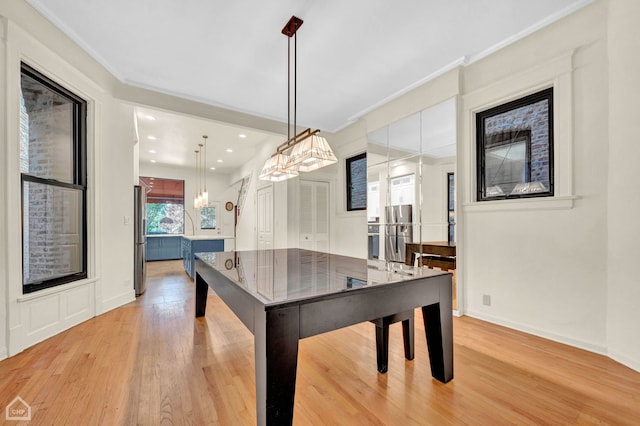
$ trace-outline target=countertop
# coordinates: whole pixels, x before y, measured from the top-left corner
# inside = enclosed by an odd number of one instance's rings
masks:
[[[230,239],[234,239],[234,236],[220,235],[196,235],[170,234],[150,234],[145,236],[149,238],[164,237],[178,237],[183,238],[189,240],[213,240]]]
[[[230,239],[234,239],[235,237],[234,236],[218,235],[183,235],[183,238],[189,240],[213,240]]]

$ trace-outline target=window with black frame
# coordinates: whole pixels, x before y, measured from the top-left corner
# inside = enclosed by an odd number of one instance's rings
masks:
[[[519,198],[553,196],[553,89],[550,88],[476,114],[477,146],[478,160],[477,169],[477,201]]]
[[[21,64],[20,115],[20,163],[22,195],[23,294],[82,279],[87,278],[86,161],[86,127],[87,105],[86,101],[29,66]]]
[[[366,210],[367,206],[367,166],[366,153],[363,153],[346,159],[346,179],[347,207],[347,211]]]

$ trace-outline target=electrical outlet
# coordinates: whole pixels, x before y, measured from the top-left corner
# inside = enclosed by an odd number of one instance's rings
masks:
[[[129,225],[131,222],[131,216],[124,216],[124,220],[123,218],[124,225]]]
[[[482,301],[483,305],[487,306],[491,306],[491,296],[489,295],[484,294],[482,298]]]

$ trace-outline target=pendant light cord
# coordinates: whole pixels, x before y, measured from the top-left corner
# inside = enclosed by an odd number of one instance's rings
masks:
[[[291,96],[291,64],[290,66],[291,58],[291,54],[290,43],[291,39],[292,38],[288,37],[288,50],[287,73],[287,108],[288,106],[287,115],[287,133],[288,131],[287,139],[291,138]]]
[[[295,136],[297,133],[297,31],[294,37],[294,111],[293,130]]]

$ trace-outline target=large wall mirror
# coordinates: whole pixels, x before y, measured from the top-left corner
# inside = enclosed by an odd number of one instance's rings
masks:
[[[367,153],[367,210],[369,258],[382,260],[396,266],[412,265],[455,270],[455,208],[451,193],[455,175],[456,153],[456,100],[452,98],[368,134]]]

